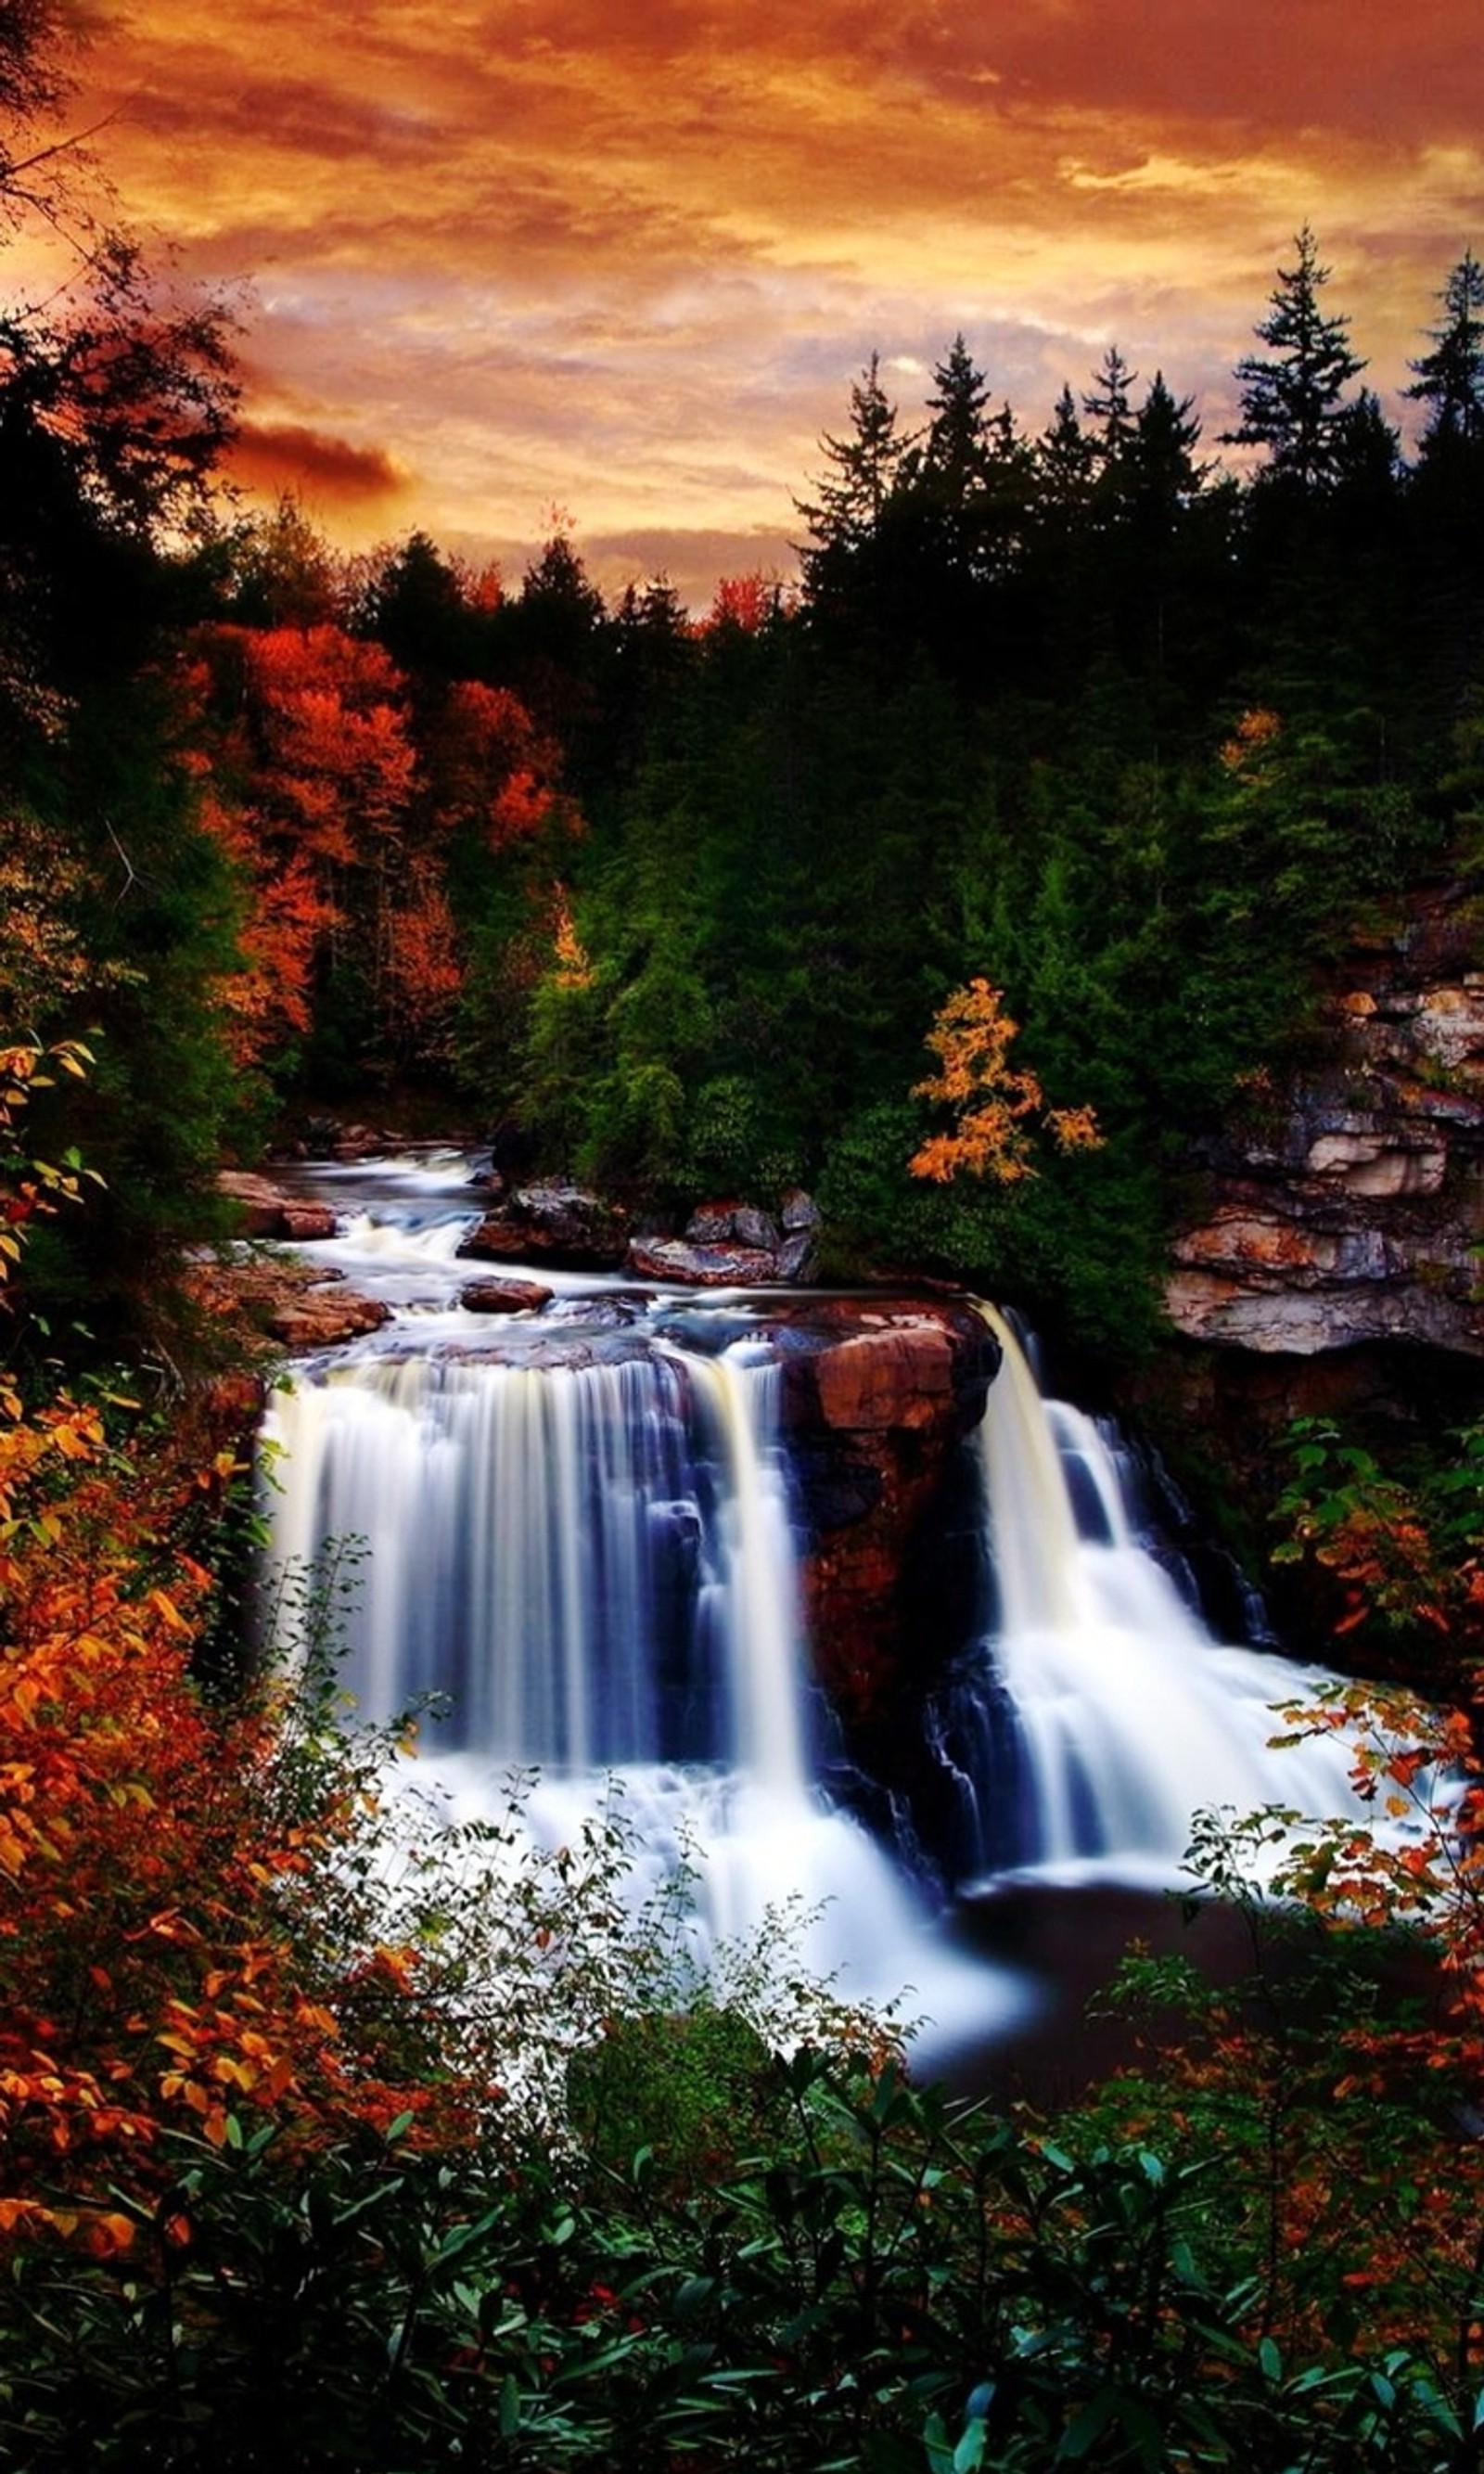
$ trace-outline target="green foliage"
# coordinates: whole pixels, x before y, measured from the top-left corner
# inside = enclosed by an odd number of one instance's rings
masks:
[[[1424,2474],[1457,2463],[1464,2433],[1444,2387],[1404,2345],[1350,2360],[1251,2333],[1252,2290],[1212,2245],[1222,2198],[1209,2167],[1164,2158],[1147,2140],[1079,2147],[992,2116],[954,2116],[892,2069],[863,2074],[803,2050],[775,2066],[778,2124],[768,2155],[689,2195],[666,2195],[643,2152],[593,2190],[536,2149],[495,2177],[406,2148],[395,2123],[378,2148],[337,2148],[296,2171],[266,2133],[214,2149],[178,2143],[175,2181],[147,2215],[122,2271],[35,2255],[18,2266],[0,2310],[0,2433],[36,2474],[75,2464],[265,2468],[404,2467],[727,2466],[1038,2473],[1053,2465],[1349,2474],[1356,2465]]]
[[[1434,1690],[1463,1690],[1484,1656],[1484,1424],[1461,1427],[1433,1446],[1415,1444],[1388,1468],[1364,1440],[1321,1418],[1295,1420],[1287,1435],[1289,1475],[1274,1508],[1273,1521],[1282,1534],[1273,1551],[1274,1564],[1293,1569],[1302,1585],[1309,1617],[1351,1643],[1373,1665],[1431,1679]]]

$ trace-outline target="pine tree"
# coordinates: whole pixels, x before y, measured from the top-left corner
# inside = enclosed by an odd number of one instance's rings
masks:
[[[1101,425],[1096,449],[1106,464],[1117,462],[1128,443],[1134,424],[1130,393],[1139,375],[1129,367],[1116,344],[1108,346],[1100,369],[1094,376],[1093,391],[1083,396],[1083,414]]]
[[[1268,450],[1268,475],[1290,484],[1306,496],[1326,491],[1337,479],[1345,412],[1344,390],[1366,365],[1348,343],[1349,319],[1325,313],[1320,297],[1332,270],[1320,264],[1314,234],[1306,224],[1296,237],[1297,264],[1278,270],[1278,285],[1270,296],[1271,313],[1254,330],[1268,353],[1244,357],[1235,374],[1241,388],[1242,420],[1236,430],[1224,434],[1226,443],[1260,446]]]
[[[1097,445],[1082,427],[1076,399],[1069,384],[1064,384],[1054,410],[1052,420],[1034,447],[1040,498],[1045,509],[1075,516],[1085,506],[1097,456]]]
[[[814,546],[803,552],[806,580],[813,585],[832,553],[858,549],[875,534],[911,441],[897,432],[897,410],[880,384],[879,355],[873,352],[860,380],[851,385],[851,432],[844,440],[825,434],[820,444],[832,469],[819,481],[817,500],[795,502],[808,523]]]
[[[931,417],[921,467],[923,476],[935,498],[959,511],[985,483],[988,459],[987,379],[971,359],[961,333],[957,334],[945,359],[934,369],[937,392],[927,399]]]
[[[1211,467],[1195,459],[1202,432],[1191,397],[1176,400],[1161,372],[1157,370],[1135,420],[1126,453],[1129,506],[1142,531],[1152,540],[1165,540],[1201,493]]]
[[[1428,330],[1434,351],[1409,363],[1417,382],[1404,390],[1406,396],[1428,406],[1419,448],[1423,459],[1484,444],[1484,267],[1470,249],[1450,272],[1438,298],[1445,314],[1443,324]]]

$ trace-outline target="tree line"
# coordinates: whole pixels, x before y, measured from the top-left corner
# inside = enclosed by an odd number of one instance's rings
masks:
[[[1156,370],[1145,384],[1115,347],[1033,434],[956,336],[936,370],[920,422],[903,421],[871,359],[800,498],[800,582],[731,577],[698,617],[659,578],[606,602],[562,532],[511,586],[416,535],[352,561],[333,556],[296,503],[244,517],[216,485],[236,405],[231,318],[224,303],[176,296],[99,213],[90,182],[37,134],[64,79],[63,13],[38,4],[7,21],[0,195],[71,234],[73,278],[45,302],[13,298],[0,316],[0,752],[8,806],[0,1013],[40,1039],[89,1036],[97,1056],[75,1138],[108,1176],[107,1203],[36,1248],[33,1273],[66,1313],[138,1315],[181,1234],[203,1225],[212,1169],[314,1104],[498,1128],[509,1156],[604,1181],[655,1212],[804,1179],[826,1200],[839,1268],[930,1269],[1001,1288],[1104,1348],[1152,1330],[1163,1231],[1197,1133],[1302,1022],[1316,962],[1355,913],[1422,871],[1476,862],[1484,274],[1471,249],[1448,271],[1411,369],[1420,436],[1409,462],[1371,391],[1312,232],[1301,230],[1237,373],[1244,475],[1207,456],[1196,407]],[[991,986],[1050,1110],[1091,1109],[1102,1140],[1039,1160],[1014,1192],[966,1175],[929,1190],[909,1170],[935,1133],[922,1046],[956,990]]]

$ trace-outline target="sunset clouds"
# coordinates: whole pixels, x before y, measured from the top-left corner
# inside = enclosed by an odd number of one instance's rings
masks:
[[[1484,93],[1476,0],[1431,0],[1408,12],[1361,0],[819,0],[808,12],[771,0],[134,0],[93,48],[79,109],[114,115],[100,143],[131,219],[178,242],[185,270],[225,281],[248,277],[245,481],[294,486],[341,540],[372,540],[423,524],[446,544],[520,566],[556,505],[567,510],[604,582],[662,567],[696,599],[720,568],[789,563],[792,494],[818,469],[818,433],[840,424],[850,378],[875,348],[909,416],[956,328],[1030,425],[1039,426],[1064,378],[1079,387],[1113,339],[1137,370],[1197,394],[1212,435],[1231,412],[1229,377],[1298,224],[1312,220],[1373,381],[1393,397],[1449,263],[1484,239]]]

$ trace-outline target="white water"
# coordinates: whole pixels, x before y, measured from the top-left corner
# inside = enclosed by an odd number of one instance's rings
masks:
[[[733,1299],[655,1297],[612,1280],[567,1276],[547,1310],[493,1327],[458,1307],[457,1244],[475,1214],[458,1161],[431,1171],[389,1164],[315,1180],[353,1206],[337,1239],[303,1249],[394,1304],[384,1331],[302,1368],[264,1425],[277,1453],[272,1552],[282,1567],[311,1569],[330,1540],[365,1540],[364,1582],[350,1613],[346,1680],[365,1716],[385,1720],[428,1692],[450,1700],[423,1764],[455,1816],[503,1811],[510,1772],[539,1770],[526,1821],[547,1845],[569,1844],[620,1781],[623,1809],[657,1869],[698,1849],[702,1943],[766,1934],[771,1911],[791,1904],[813,1916],[800,1955],[854,1998],[905,2002],[936,2023],[927,2050],[998,2032],[1031,2003],[1025,1979],[951,1953],[901,1867],[817,1785],[786,1456],[777,1432],[779,1372],[764,1332]],[[1214,1643],[1131,1527],[1117,1467],[1097,1428],[1075,1408],[1042,1399],[1012,1331],[987,1309],[1005,1354],[978,1439],[999,1615],[951,1769],[978,1816],[970,1839],[1018,1874],[1176,1881],[1197,1807],[1227,1805],[1242,1814],[1276,1800],[1320,1814],[1350,1807],[1339,1745],[1272,1754],[1273,1704],[1318,1681],[1277,1660]]]
[[[428,1725],[419,1773],[454,1820],[504,1814],[511,1774],[540,1772],[525,1793],[525,1826],[547,1846],[570,1845],[613,1795],[650,1860],[637,1893],[681,1857],[697,1865],[700,1947],[766,1937],[785,1910],[798,1958],[851,1998],[903,2005],[957,2037],[1025,2007],[1021,1981],[943,1950],[932,1914],[885,1850],[815,1786],[787,1462],[777,1433],[780,1370],[765,1343],[748,1337],[711,1354],[683,1349],[662,1328],[612,1330],[613,1286],[590,1281],[543,1315],[492,1330],[450,1299],[466,1213],[451,1224],[433,1216],[411,1227],[352,1217],[342,1238],[314,1249],[357,1279],[370,1261],[418,1287],[384,1332],[302,1368],[266,1417],[273,1561],[284,1572],[312,1570],[334,1541],[364,1541],[362,1583],[346,1613],[344,1683],[365,1719],[385,1722],[429,1692],[450,1698],[448,1718]]]
[[[1000,1616],[991,1653],[1006,1698],[1021,1770],[1019,1865],[1066,1876],[1095,1869],[1128,1879],[1173,1880],[1188,1844],[1193,1812],[1225,1807],[1240,1817],[1275,1801],[1313,1816],[1360,1811],[1350,1786],[1345,1743],[1332,1737],[1273,1752],[1277,1702],[1317,1696],[1326,1677],[1254,1650],[1217,1644],[1181,1596],[1169,1573],[1133,1533],[1116,1460],[1093,1420],[1068,1404],[1043,1399],[1011,1327],[991,1308],[985,1311],[1005,1352],[981,1428],[982,1467]],[[981,1780],[976,1791],[992,1796],[995,1783]]]

